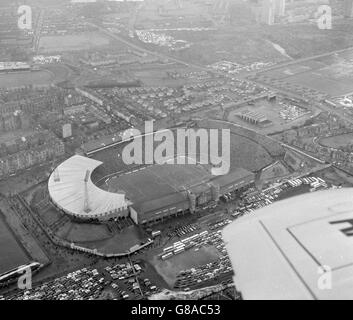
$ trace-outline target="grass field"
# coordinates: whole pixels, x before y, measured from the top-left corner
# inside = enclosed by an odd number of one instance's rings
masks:
[[[84,50],[88,50],[95,47],[105,46],[110,44],[109,38],[97,32],[89,32],[85,33],[72,35],[48,36],[41,37],[39,47],[39,53],[49,53],[71,51]]]
[[[353,50],[349,50],[344,52],[316,58],[295,64],[263,72],[262,74],[274,79],[281,80],[288,83],[303,86],[334,96],[339,96],[346,95],[353,92]]]
[[[173,193],[177,190],[181,190],[184,185],[186,187],[196,185],[203,181],[207,181],[210,179],[211,175],[204,166],[198,165],[167,165],[157,165],[145,167],[141,170],[127,174],[122,175],[111,179],[108,183],[110,191],[115,192],[121,189],[125,191],[127,198],[133,201],[145,201],[155,199]]]
[[[63,64],[48,64],[43,67],[43,69],[48,71],[53,74],[55,79],[54,78],[55,83],[61,82],[66,80],[70,78],[73,73],[71,69],[70,71],[70,68]]]
[[[321,71],[314,73],[308,73],[297,75],[285,80],[290,83],[295,84],[310,88],[316,90],[320,92],[326,93],[332,96],[340,96],[348,94],[353,92],[353,81],[352,83],[353,77],[348,80],[338,80],[328,77],[324,70]]]
[[[14,73],[0,74],[0,88],[14,88],[32,85],[46,85],[50,84],[53,80],[53,76],[50,72],[46,71],[34,71],[32,72],[22,72]]]
[[[19,243],[18,243],[13,234],[5,222],[2,216],[0,216],[0,274],[24,264],[30,262],[30,260],[26,253]]]
[[[320,139],[319,143],[322,145],[329,147],[336,148],[344,147],[353,143],[353,133],[348,133],[346,134],[330,137]]]

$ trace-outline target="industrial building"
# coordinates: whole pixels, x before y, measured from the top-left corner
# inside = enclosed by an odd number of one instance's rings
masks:
[[[253,124],[261,126],[265,126],[271,124],[271,123],[267,118],[266,116],[260,113],[246,110],[238,114],[238,117],[243,120],[251,124]]]

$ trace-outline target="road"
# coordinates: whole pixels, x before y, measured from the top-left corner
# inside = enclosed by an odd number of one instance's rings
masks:
[[[41,31],[43,23],[45,13],[45,9],[40,9],[39,13],[38,22],[36,27],[34,31],[33,50],[35,54],[38,54],[39,47],[40,41]]]
[[[318,55],[292,60],[274,65],[260,70],[261,71],[255,71],[248,74],[249,75],[254,75],[263,73],[274,70],[293,65],[303,62],[304,62],[328,56],[335,54],[344,53],[342,52],[353,50],[353,47],[349,47],[344,49],[332,51],[332,52],[325,53]]]

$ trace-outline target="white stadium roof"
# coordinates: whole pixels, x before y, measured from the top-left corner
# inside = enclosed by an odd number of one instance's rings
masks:
[[[323,191],[307,194],[282,201],[258,210],[250,216],[245,217],[235,221],[225,229],[223,235],[232,263],[235,273],[234,280],[237,287],[242,294],[244,299],[353,299],[353,188]]]
[[[103,190],[96,186],[91,180],[91,173],[102,164],[102,162],[81,156],[75,155],[62,163],[57,168],[50,176],[48,184],[49,193],[52,200],[57,206],[66,212],[73,215],[85,218],[90,218],[102,216],[115,212],[125,210],[130,203],[125,200],[125,194],[111,193]],[[86,190],[85,179],[88,170],[90,175],[87,177],[87,192]],[[88,205],[85,206],[85,199],[87,198]],[[91,209],[88,212],[87,208]]]

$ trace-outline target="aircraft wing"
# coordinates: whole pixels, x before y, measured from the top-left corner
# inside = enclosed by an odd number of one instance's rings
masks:
[[[223,236],[235,272],[234,281],[237,288],[245,299],[353,299],[353,188],[322,191],[308,194],[280,201],[235,221],[224,229]]]

